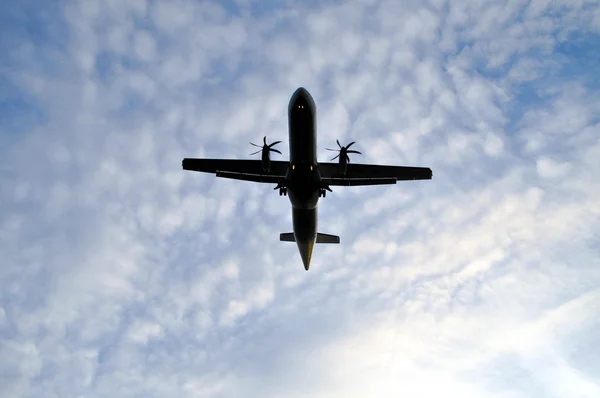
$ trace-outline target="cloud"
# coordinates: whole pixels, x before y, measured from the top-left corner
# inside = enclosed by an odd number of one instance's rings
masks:
[[[0,75],[0,176],[0,253],[0,396],[158,396],[229,397],[246,390],[261,396],[438,396],[442,394],[501,397],[599,396],[595,304],[598,300],[598,235],[599,105],[592,46],[600,28],[596,3],[510,2],[485,6],[475,1],[454,2],[366,1],[273,5],[184,1],[161,3],[144,1],[11,5],[2,18],[0,51],[7,56]],[[341,235],[341,246],[316,246],[310,273],[304,272],[295,245],[278,242],[278,233],[291,231],[290,204],[268,186],[181,171],[182,157],[247,158],[250,140],[284,140],[281,159],[287,159],[287,101],[297,86],[307,87],[317,101],[319,160],[328,160],[327,146],[354,141],[362,153],[351,162],[430,166],[435,179],[386,187],[338,188],[319,203],[320,230]],[[582,51],[568,50],[576,42]]]

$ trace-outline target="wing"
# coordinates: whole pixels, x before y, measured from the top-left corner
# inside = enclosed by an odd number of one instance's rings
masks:
[[[360,164],[348,164],[346,174],[342,176],[339,172],[338,163],[319,163],[319,169],[321,173],[322,179],[325,184],[347,186],[370,185],[394,184],[399,180],[427,180],[432,178],[432,172],[431,168],[419,167],[395,166]]]
[[[285,179],[285,177],[289,163],[284,161],[270,161],[270,173],[264,173],[261,160],[216,159],[184,158],[182,162],[182,168],[186,170],[216,174],[217,177],[267,183],[277,183]]]

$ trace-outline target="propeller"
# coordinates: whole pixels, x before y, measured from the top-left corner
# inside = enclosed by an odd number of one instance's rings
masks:
[[[280,154],[283,154],[278,150],[273,148],[273,146],[277,144],[283,142],[281,141],[276,141],[270,144],[267,144],[266,139],[266,135],[263,140],[264,144],[263,146],[258,145],[250,142],[251,145],[261,148],[261,149],[257,151],[250,154],[250,155],[254,155],[261,152],[262,151],[266,151],[267,155],[270,152],[276,152]]]
[[[324,148],[330,151],[336,151],[340,153],[330,160],[334,160],[339,157],[341,162],[343,158],[347,162],[351,161],[348,155],[350,153],[362,154],[361,152],[354,150],[349,150],[349,149],[356,141],[351,142],[351,143],[346,146],[345,147],[340,144],[339,140],[336,140],[337,143],[340,149],[334,149]]]
[[[273,148],[273,146],[283,141],[276,141],[270,144],[267,144],[266,135],[263,139],[264,145],[262,146],[250,142],[250,144],[261,149],[249,155],[254,155],[262,152],[262,168],[264,172],[269,173],[270,171],[270,167],[271,163],[270,158],[270,152],[274,152],[282,154],[279,150]]]

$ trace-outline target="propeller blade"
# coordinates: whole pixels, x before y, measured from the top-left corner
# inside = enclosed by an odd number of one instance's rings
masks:
[[[265,135],[263,141],[265,146],[268,146],[266,141],[266,137]]]
[[[332,161],[339,157],[340,155],[339,154],[335,156],[335,157],[331,159]]]
[[[326,150],[339,152],[339,150],[333,149],[325,148]]]
[[[262,146],[255,144],[251,142],[250,143],[250,144],[256,147],[262,148]]]
[[[342,147],[339,141],[339,140],[336,139],[336,141],[338,145],[340,148],[341,150]]]
[[[345,157],[348,163],[350,162],[350,159],[348,155],[346,154],[345,153]]]
[[[269,148],[270,151],[280,153],[278,154],[282,154],[279,150],[275,149]]]
[[[352,145],[356,143],[356,141],[354,141],[352,142],[346,146],[346,149],[349,149]]]
[[[250,154],[250,155],[254,155],[259,153],[263,151],[261,150],[263,149],[259,150],[255,152]]]
[[[267,146],[270,148],[277,144],[283,142],[281,141],[276,141],[274,142]]]
[[[354,150],[348,150],[347,153],[354,153],[363,155],[362,154],[362,153],[358,151]]]

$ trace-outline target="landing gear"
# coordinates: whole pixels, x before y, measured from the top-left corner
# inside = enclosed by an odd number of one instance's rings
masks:
[[[327,191],[332,192],[331,188],[327,185],[324,185],[319,191],[319,197],[323,197],[324,198],[326,197],[326,193]]]
[[[285,181],[280,181],[274,189],[276,190],[279,189],[279,192],[280,196],[287,196],[287,189],[285,186]]]

